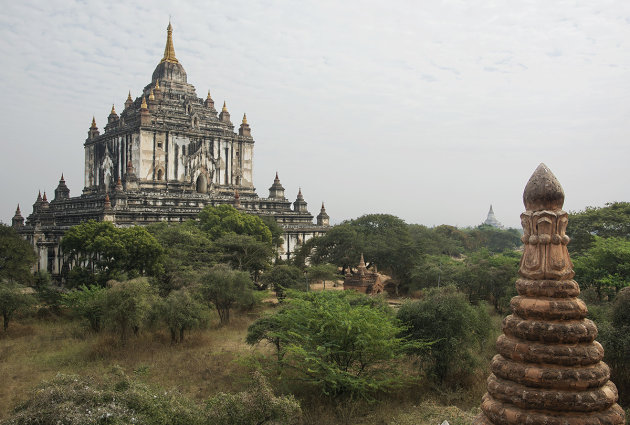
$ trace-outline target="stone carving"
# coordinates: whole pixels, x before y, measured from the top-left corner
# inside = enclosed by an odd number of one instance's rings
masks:
[[[602,360],[604,353],[602,346],[596,341],[597,329],[594,323],[586,318],[587,308],[584,302],[578,298],[579,286],[573,279],[574,272],[567,248],[570,239],[565,233],[568,220],[567,213],[563,211],[564,193],[557,179],[544,164],[540,164],[528,182],[523,197],[526,210],[522,215],[524,251],[519,270],[521,277],[516,284],[518,295],[511,300],[512,314],[503,320],[503,334],[498,338],[496,346],[498,353],[491,362],[491,373],[487,382],[487,392],[482,401],[481,412],[473,423],[477,425],[520,424],[543,425],[620,425],[625,423],[624,412],[616,402],[618,397],[616,386],[609,380],[610,370]]]

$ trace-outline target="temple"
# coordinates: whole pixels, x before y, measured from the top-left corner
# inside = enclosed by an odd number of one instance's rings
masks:
[[[521,216],[524,250],[519,269],[520,279],[515,283],[519,295],[511,300],[512,313],[503,320],[503,334],[498,339],[496,345],[498,353],[491,362],[491,373],[487,381],[487,392],[481,403],[481,412],[472,424],[479,425],[518,425],[522,424],[559,425],[623,425],[625,421],[623,409],[617,404],[618,395],[616,387],[610,380],[610,370],[602,360],[605,354],[602,346],[596,340],[597,328],[594,322],[586,318],[588,311],[586,305],[578,296],[580,292],[578,283],[574,280],[573,266],[567,248],[569,237],[565,234],[569,215],[563,210],[564,192],[558,180],[544,164],[540,164],[527,184],[523,196],[526,211]]]
[[[490,208],[486,219],[483,223],[483,225],[486,225],[494,227],[499,229],[503,229],[504,227],[496,218],[493,209],[492,205],[490,205]]]
[[[11,224],[34,246],[39,258],[36,268],[59,276],[64,266],[64,257],[59,244],[67,228],[87,220],[110,221],[118,226],[144,225],[156,222],[179,222],[195,218],[201,209],[208,205],[232,204],[246,212],[262,216],[272,216],[284,230],[284,245],[279,249],[281,258],[288,259],[299,245],[310,238],[324,233],[329,228],[329,218],[323,205],[315,223],[300,188],[295,202],[288,201],[277,173],[266,198],[257,196],[253,181],[254,141],[250,125],[245,114],[236,130],[225,100],[219,113],[209,91],[205,99],[197,97],[195,87],[187,82],[187,75],[180,61],[176,58],[173,40],[173,28],[169,22],[164,54],[153,72],[151,80],[134,100],[130,91],[119,115],[113,104],[102,134],[93,116],[84,145],[85,161],[84,188],[80,196],[72,197],[62,174],[51,201],[39,194],[30,215],[23,219],[19,205]]]
[[[385,290],[384,277],[376,271],[376,266],[373,267],[373,271],[369,271],[364,260],[363,254],[361,254],[360,262],[357,267],[357,271],[354,275],[350,269],[345,276],[344,283],[344,290],[352,290],[369,295],[374,295],[382,293]]]

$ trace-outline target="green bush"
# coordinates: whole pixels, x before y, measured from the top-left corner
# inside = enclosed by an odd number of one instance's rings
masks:
[[[264,376],[257,371],[253,376],[253,381],[248,390],[236,394],[220,393],[210,399],[207,403],[207,424],[235,425],[266,424],[288,425],[298,423],[301,416],[300,404],[292,395],[280,397],[276,397]]]
[[[348,291],[331,291],[303,293],[291,291],[283,307],[276,314],[263,318],[252,324],[248,330],[247,342],[253,344],[263,340],[269,341],[275,345],[283,379],[292,380],[314,384],[326,396],[370,399],[376,393],[397,386],[404,380],[400,369],[395,367],[410,345],[399,335],[402,331],[390,309],[365,296]]]
[[[476,357],[473,352],[480,350],[487,339],[490,331],[488,314],[485,305],[473,306],[469,303],[465,295],[452,287],[428,290],[423,300],[405,303],[399,310],[397,316],[407,330],[402,334],[416,341],[431,342],[430,348],[418,352],[425,361],[425,368],[429,376],[439,383],[461,385],[471,376],[476,364]]]
[[[95,332],[99,332],[102,328],[105,303],[105,299],[107,289],[96,285],[88,286],[84,285],[80,287],[62,295],[62,302],[66,307],[70,309],[74,316],[84,319],[88,322],[91,329]]]

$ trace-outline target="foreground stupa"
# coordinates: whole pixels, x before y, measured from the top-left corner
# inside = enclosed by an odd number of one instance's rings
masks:
[[[512,314],[503,320],[503,333],[496,343],[498,354],[492,360],[487,392],[482,401],[481,412],[472,423],[479,425],[619,425],[626,423],[624,413],[617,403],[618,395],[615,385],[609,380],[611,370],[602,360],[605,351],[596,340],[597,326],[587,318],[587,305],[578,297],[580,288],[573,279],[573,266],[567,250],[569,239],[565,234],[569,215],[563,210],[564,192],[559,182],[544,164],[540,164],[527,184],[523,196],[526,211],[521,215],[524,249],[519,271],[521,277],[516,284],[519,295],[511,299]]]

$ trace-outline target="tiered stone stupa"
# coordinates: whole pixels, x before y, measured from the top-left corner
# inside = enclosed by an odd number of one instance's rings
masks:
[[[511,300],[512,314],[503,320],[503,334],[498,338],[496,346],[498,353],[491,362],[491,372],[481,406],[482,411],[472,423],[479,425],[619,425],[626,423],[624,413],[617,403],[618,395],[615,385],[609,380],[611,370],[602,360],[605,351],[596,340],[597,326],[587,318],[587,305],[578,297],[580,290],[577,282],[573,280],[574,272],[567,248],[569,238],[565,234],[569,215],[563,210],[564,192],[558,180],[544,164],[540,164],[527,184],[523,196],[526,211],[521,215],[524,249],[519,271],[522,278],[515,283],[519,294]]]

